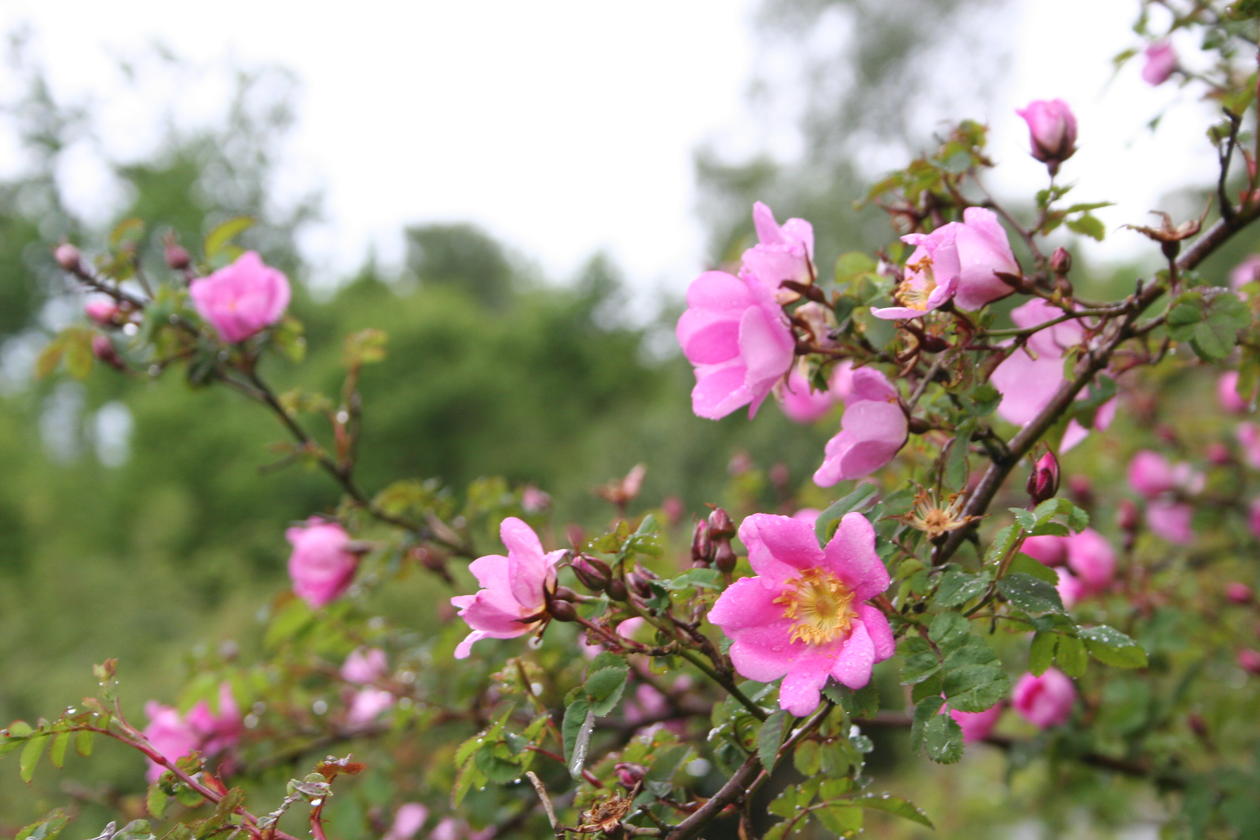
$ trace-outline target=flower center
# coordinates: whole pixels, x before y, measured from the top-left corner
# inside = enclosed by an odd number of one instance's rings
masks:
[[[795,620],[790,635],[791,640],[813,645],[828,643],[848,633],[855,614],[853,607],[854,594],[842,581],[829,571],[817,567],[804,570],[799,576],[787,581],[783,593],[772,602],[784,606],[784,617]]]
[[[904,307],[922,311],[927,309],[930,296],[937,286],[932,269],[932,260],[930,256],[926,256],[917,262],[906,266],[906,274],[895,295],[898,301]]]

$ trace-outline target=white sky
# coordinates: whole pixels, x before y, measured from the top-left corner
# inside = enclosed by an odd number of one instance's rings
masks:
[[[637,286],[681,289],[702,265],[702,232],[695,220],[691,151],[705,138],[773,139],[750,119],[742,98],[759,59],[751,13],[755,0],[641,0],[632,4],[568,0],[363,1],[321,13],[322,4],[287,0],[220,0],[208,7],[161,0],[2,0],[0,30],[29,21],[59,97],[97,98],[105,120],[105,146],[121,158],[143,155],[161,135],[151,115],[153,97],[177,100],[180,120],[211,120],[222,106],[229,84],[218,71],[226,60],[287,65],[302,79],[298,126],[284,158],[281,182],[293,194],[322,187],[329,219],[305,244],[317,265],[315,282],[331,280],[356,266],[372,245],[386,261],[399,258],[404,224],[472,219],[556,276],[566,276],[596,249],[607,248]],[[1202,107],[1169,86],[1151,90],[1139,80],[1136,60],[1111,83],[1110,55],[1125,46],[1138,3],[1119,0],[1020,2],[1016,31],[976,33],[974,37],[1015,38],[1014,66],[993,68],[1010,82],[968,115],[990,121],[1000,189],[1029,191],[1044,185],[1044,169],[1027,155],[1026,127],[1012,111],[1034,98],[1065,98],[1079,116],[1081,152],[1064,167],[1062,179],[1083,183],[1078,200],[1126,197],[1122,206],[1099,213],[1112,233],[1100,254],[1124,257],[1143,245],[1136,234],[1116,230],[1123,222],[1142,222],[1165,190],[1210,177],[1214,164],[1201,119],[1185,118]],[[208,71],[192,81],[142,73],[145,90],[129,93],[113,66],[115,57],[133,56],[155,39]],[[63,177],[76,203],[90,212],[108,206],[111,193],[86,147],[71,157]],[[1146,121],[1168,103],[1175,103],[1156,139],[1145,128]],[[0,172],[20,164],[11,143],[0,137]]]

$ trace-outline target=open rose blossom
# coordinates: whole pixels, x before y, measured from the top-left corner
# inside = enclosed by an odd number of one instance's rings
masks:
[[[907,419],[899,403],[897,390],[882,373],[870,368],[861,368],[853,371],[845,410],[841,420],[841,430],[826,443],[824,461],[812,477],[818,486],[829,487],[843,480],[866,476],[888,463],[904,445],[908,432]]]
[[[720,271],[706,271],[693,281],[687,292],[687,308],[676,326],[676,336],[685,355],[695,368],[696,384],[692,391],[692,406],[695,415],[709,419],[719,419],[745,405],[749,405],[749,416],[753,417],[778,380],[786,374],[794,358],[794,341],[785,316],[775,297],[776,286],[745,269],[737,276]]]
[[[286,529],[286,538],[293,546],[287,566],[295,594],[307,601],[313,608],[319,608],[331,602],[344,593],[352,581],[357,565],[357,557],[348,550],[349,536],[340,525],[312,516],[306,524]]]
[[[426,806],[420,803],[407,803],[400,806],[396,812],[392,825],[381,840],[410,840],[415,837],[428,817],[428,810]]]
[[[280,271],[266,265],[256,252],[249,251],[241,255],[236,261],[206,277],[193,280],[188,289],[197,312],[212,325],[223,341],[230,343],[240,342],[279,320],[290,302],[290,288],[286,276]]]
[[[882,319],[893,320],[919,317],[938,308],[953,297],[957,287],[960,269],[956,238],[960,224],[948,223],[927,234],[909,234],[901,237],[904,242],[916,246],[907,261],[902,278],[893,295],[897,306],[871,309],[873,315]]]
[[[845,361],[834,367],[827,390],[813,390],[805,372],[798,366],[793,368],[786,381],[781,381],[775,386],[774,393],[784,414],[793,421],[802,424],[809,424],[823,417],[836,405],[844,399],[851,376],[851,362]]]
[[[1066,607],[1070,606],[1084,597],[1101,593],[1109,588],[1115,575],[1116,560],[1115,551],[1103,535],[1089,527],[1078,533],[1067,536],[1044,535],[1028,537],[1019,550],[1048,566],[1055,567],[1059,574],[1059,591]]]
[[[1031,101],[1024,109],[1015,111],[1029,125],[1031,154],[1037,160],[1047,164],[1052,174],[1056,173],[1060,164],[1072,156],[1076,150],[1077,125],[1075,117],[1067,103],[1060,99]]]
[[[1038,727],[1044,729],[1064,723],[1070,716],[1076,697],[1076,689],[1070,678],[1057,669],[1049,667],[1040,677],[1027,672],[1017,682],[1013,690],[1012,704],[1017,713]]]
[[[118,305],[110,298],[94,298],[87,301],[84,306],[84,311],[89,319],[101,326],[112,326],[116,324],[120,311]]]
[[[467,658],[474,643],[485,638],[513,638],[530,632],[536,622],[546,611],[546,591],[555,587],[555,565],[565,553],[563,549],[544,553],[539,537],[526,523],[516,517],[509,517],[500,524],[500,536],[509,554],[482,556],[473,561],[469,568],[481,588],[476,594],[452,597],[451,602],[472,630],[455,649],[455,658]]]
[[[859,513],[847,513],[826,548],[820,548],[812,526],[804,522],[781,515],[755,514],[743,520],[738,532],[756,576],[739,579],[722,593],[707,617],[732,640],[730,656],[739,675],[766,683],[783,677],[779,697],[780,707],[799,717],[810,713],[820,704],[820,693],[829,677],[855,690],[870,681],[873,664],[893,656],[896,645],[883,612],[865,602],[886,590],[891,579],[875,551],[875,532],[869,521]]]
[[[142,733],[160,755],[172,762],[198,751],[208,757],[220,754],[236,745],[243,729],[242,719],[228,685],[224,684],[220,688],[218,713],[213,712],[206,700],[199,701],[182,717],[175,708],[151,701],[144,706],[149,722]],[[155,782],[166,771],[160,764],[150,761],[146,776],[149,782]]]
[[[745,251],[742,258],[743,267],[775,289],[785,280],[808,284],[812,278],[812,260],[814,241],[813,229],[809,222],[798,218],[787,219],[781,227],[775,220],[772,210],[759,200],[753,206],[753,222],[760,243]]]
[[[1171,44],[1165,40],[1150,44],[1144,51],[1145,61],[1141,72],[1142,80],[1153,86],[1157,86],[1166,81],[1177,67],[1177,56]]]

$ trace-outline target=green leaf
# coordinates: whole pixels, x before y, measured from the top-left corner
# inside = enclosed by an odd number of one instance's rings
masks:
[[[865,794],[854,797],[849,801],[864,808],[877,810],[896,815],[912,821],[929,828],[934,828],[933,824],[923,811],[907,800],[886,794]]]
[[[1038,614],[1048,612],[1063,612],[1063,605],[1055,586],[1044,580],[1022,573],[1012,573],[997,581],[997,588],[1004,598],[1019,609],[1030,614]]]
[[[271,343],[285,358],[294,363],[299,363],[304,359],[306,351],[306,342],[303,323],[291,316],[287,316],[271,329]]]
[[[1199,357],[1210,362],[1225,359],[1237,344],[1238,331],[1249,325],[1251,319],[1248,309],[1236,295],[1225,289],[1198,289],[1183,293],[1170,303],[1166,315],[1167,332],[1175,340],[1188,341]]]
[[[50,759],[52,764],[59,769],[63,767],[67,750],[73,733],[67,730],[57,733],[53,738],[52,745],[50,751]]]
[[[81,730],[75,734],[75,750],[80,756],[89,757],[92,753],[95,733],[87,730]]]
[[[584,689],[590,704],[590,708],[595,716],[603,716],[612,711],[620,700],[625,688],[629,670],[626,665],[603,668],[592,673],[585,683]]]
[[[23,782],[30,783],[33,777],[34,771],[49,741],[46,737],[40,736],[32,738],[26,742],[20,754],[19,761],[20,777]]]
[[[949,445],[943,469],[943,485],[953,490],[961,490],[965,487],[968,473],[967,460],[970,441],[976,425],[975,419],[969,419],[961,424],[958,428],[955,436]]]
[[[943,689],[951,707],[966,712],[978,712],[987,710],[1007,696],[1011,690],[1010,678],[998,664],[986,665],[974,664],[948,670],[945,675]]]
[[[860,509],[867,505],[878,494],[878,489],[874,484],[864,483],[858,485],[853,491],[829,505],[819,516],[815,525],[816,534],[820,542],[825,542],[830,538],[832,525],[837,522],[846,514]]]
[[[829,832],[839,837],[852,837],[860,833],[863,825],[863,813],[861,808],[848,804],[848,800],[844,799],[832,804],[819,807],[811,812],[817,821]]]
[[[15,840],[52,840],[60,835],[70,822],[70,814],[66,809],[58,808],[36,822],[26,826],[15,835]]]
[[[1034,635],[1029,652],[1029,671],[1038,676],[1044,673],[1052,662],[1059,637],[1059,635],[1049,631],[1039,631]]]
[[[1017,525],[1010,525],[1001,529],[995,536],[985,554],[984,561],[985,565],[997,566],[1022,536],[1022,529]]]
[[[118,223],[109,234],[109,244],[112,249],[118,249],[126,240],[136,241],[143,235],[144,223],[140,218],[127,218]]]
[[[567,706],[562,723],[562,733],[566,765],[574,778],[579,778],[584,765],[591,735],[594,727],[595,717],[588,699],[583,696],[575,700]]]
[[[351,334],[345,339],[343,353],[345,366],[353,368],[364,364],[379,363],[385,359],[386,353],[387,334],[379,329],[370,328]]]
[[[214,227],[204,240],[204,252],[207,260],[212,260],[227,248],[233,239],[255,224],[255,219],[243,216],[230,219]]]
[[[987,574],[976,574],[955,570],[950,570],[943,575],[934,599],[936,605],[947,608],[958,607],[984,592],[988,585],[989,581]]]
[[[966,642],[970,635],[970,625],[966,618],[956,612],[943,612],[935,616],[929,626],[928,632],[933,641],[945,649],[951,649]]]
[[[1064,635],[1060,637],[1056,646],[1055,657],[1056,664],[1067,675],[1074,678],[1083,676],[1088,662],[1085,643],[1079,638]]]
[[[151,783],[148,789],[146,797],[146,808],[149,815],[155,818],[162,818],[169,800],[168,794],[162,788],[161,781]]]
[[[1101,220],[1087,212],[1077,218],[1066,221],[1068,228],[1076,232],[1090,237],[1101,242],[1105,237],[1105,228]]]
[[[1089,653],[1096,659],[1105,664],[1121,668],[1137,668],[1146,667],[1148,660],[1146,651],[1127,635],[1106,625],[1101,625],[1096,627],[1082,628],[1079,633]]]
[[[934,762],[946,764],[957,762],[963,755],[963,742],[961,727],[948,715],[938,714],[925,723],[923,730],[923,741],[927,756]]]
[[[1058,578],[1054,570],[1026,554],[1018,553],[1008,566],[1008,576],[1012,574],[1023,574],[1045,582],[1053,586],[1057,586]]]
[[[758,734],[758,755],[764,768],[768,772],[772,770],[777,759],[777,753],[783,742],[786,730],[793,716],[783,710],[777,710],[768,717],[762,724]]]

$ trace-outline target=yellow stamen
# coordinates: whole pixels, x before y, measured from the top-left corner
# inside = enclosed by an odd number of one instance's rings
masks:
[[[817,567],[804,570],[800,575],[787,581],[784,592],[772,602],[784,606],[784,617],[794,620],[790,639],[812,645],[821,645],[832,641],[848,633],[855,614],[853,606],[854,594],[842,581],[829,571]]]
[[[906,266],[905,278],[899,285],[894,296],[899,303],[904,307],[921,311],[927,308],[930,296],[937,286],[932,269],[932,259],[928,255],[917,262]],[[915,278],[913,283],[910,278]]]

